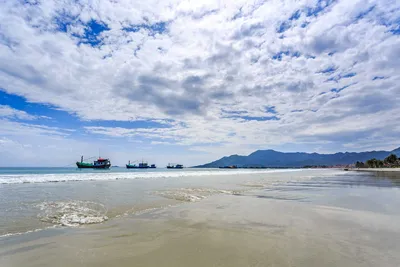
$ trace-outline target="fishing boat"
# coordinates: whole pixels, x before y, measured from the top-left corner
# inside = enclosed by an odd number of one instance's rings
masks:
[[[167,169],[182,169],[183,167],[183,165],[179,164],[173,164],[169,163],[167,166]]]
[[[132,165],[130,161],[128,162],[130,163],[126,164],[126,168],[131,169],[143,169],[152,168],[156,168],[156,167],[153,163],[150,167],[148,164],[149,163],[143,162],[139,163],[138,165],[134,164]]]
[[[102,158],[100,157],[92,163],[84,162],[83,161],[83,155],[80,162],[76,162],[77,167],[80,168],[84,168],[103,169],[107,169],[111,167],[111,163],[109,159]]]
[[[151,164],[150,168],[156,168],[156,165],[155,164]]]

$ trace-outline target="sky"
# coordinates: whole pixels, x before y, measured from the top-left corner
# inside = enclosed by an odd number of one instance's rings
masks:
[[[396,0],[278,0],[227,1],[113,0],[0,0],[0,166],[70,166],[83,155],[87,158],[99,155],[110,158],[113,164],[122,165],[128,161],[143,160],[163,166],[170,162],[190,166],[205,163],[230,154],[248,154],[259,149],[328,153],[343,151],[392,150],[400,145],[400,2]]]

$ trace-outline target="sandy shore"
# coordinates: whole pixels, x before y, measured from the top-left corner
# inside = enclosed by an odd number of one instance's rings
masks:
[[[400,168],[351,168],[348,170],[355,171],[361,171],[378,172],[400,172]]]
[[[273,266],[286,267],[349,266],[353,267],[380,266],[399,266],[400,260],[398,253],[400,245],[396,237],[400,236],[399,217],[368,212],[299,203],[233,196],[216,196],[201,202],[153,212],[100,225],[66,231],[40,233],[14,238],[7,248],[0,249],[1,266],[79,266],[148,266],[152,267],[167,266],[175,267],[186,266]]]

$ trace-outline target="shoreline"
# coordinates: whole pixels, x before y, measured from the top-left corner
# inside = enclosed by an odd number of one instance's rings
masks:
[[[349,171],[357,171],[374,172],[400,172],[400,168],[348,168]]]
[[[348,171],[353,171],[357,172],[370,173],[376,176],[380,176],[378,177],[384,176],[390,179],[398,181],[396,180],[400,179],[400,168],[358,168],[360,169],[353,168],[349,168]]]

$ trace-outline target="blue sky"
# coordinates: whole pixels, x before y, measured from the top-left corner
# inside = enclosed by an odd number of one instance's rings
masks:
[[[74,162],[82,155],[89,157],[100,154],[111,158],[114,164],[122,165],[128,161],[144,159],[162,166],[170,162],[179,162],[188,166],[204,163],[229,154],[247,154],[259,149],[274,149],[284,151],[329,152],[393,149],[399,146],[400,126],[400,60],[400,5],[395,1],[388,0],[336,1],[332,0],[208,1],[117,1],[105,0],[93,2],[83,1],[30,0],[26,1],[3,1],[0,5],[0,146],[1,166],[65,166]]]

